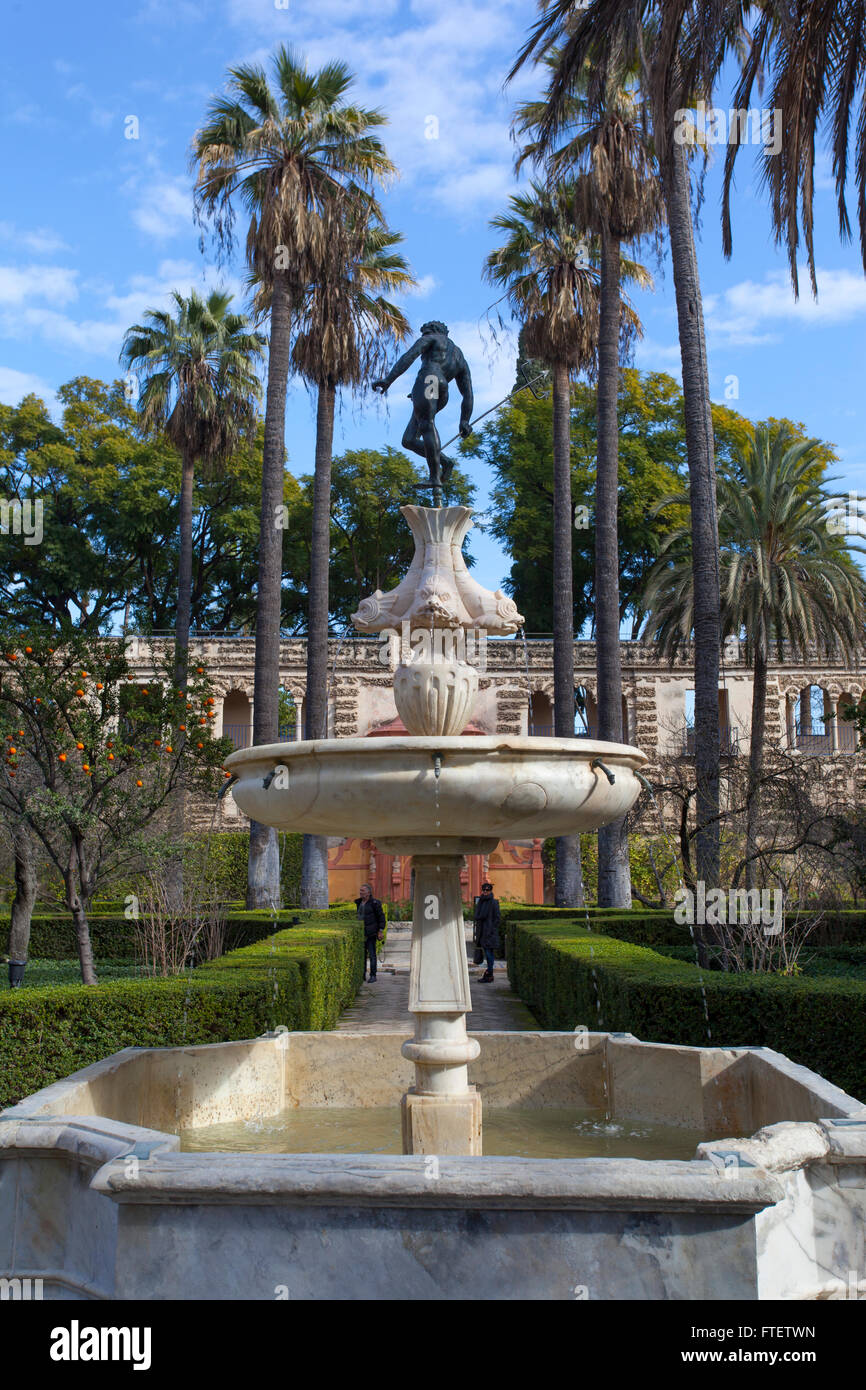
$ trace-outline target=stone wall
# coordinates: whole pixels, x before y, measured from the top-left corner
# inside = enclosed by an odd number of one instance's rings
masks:
[[[841,713],[847,702],[858,703],[866,690],[866,668],[826,660],[816,652],[807,659],[770,662],[766,741],[830,761],[830,783],[842,795],[851,794],[856,767],[856,735]],[[638,642],[622,642],[622,666],[627,740],[649,754],[648,779],[663,778],[662,762],[680,758],[687,775],[693,749],[686,732],[689,691],[695,687],[692,666],[685,655],[672,663],[660,660],[653,649]],[[328,735],[340,738],[373,736],[398,720],[391,686],[399,655],[398,644],[354,636],[331,641]],[[530,696],[545,696],[553,706],[553,643],[549,639],[486,641],[486,668],[480,673],[479,694],[472,721],[474,729],[489,734],[524,735],[529,732]],[[193,655],[205,664],[214,687],[217,732],[229,732],[238,747],[251,742],[254,653],[253,637],[205,637],[193,643]],[[736,641],[725,644],[720,685],[720,719],[723,753],[736,758],[747,755],[752,694],[752,674]],[[344,847],[332,846],[332,898],[353,898],[365,877],[391,881],[394,895],[408,885],[403,867],[379,869],[371,841],[354,841]],[[496,855],[499,895],[529,902],[539,900],[540,862],[537,845],[501,846]],[[306,641],[292,637],[281,642],[281,683],[294,701],[302,729],[306,674]],[[597,692],[595,643],[578,640],[575,644],[575,684],[584,694],[589,734],[593,736]],[[245,829],[248,823],[229,795],[220,802],[215,818],[213,806],[195,805],[189,821],[198,828]],[[168,639],[132,638],[130,662],[139,680],[153,679]],[[489,869],[473,865],[467,876],[466,892],[477,891],[475,880]]]

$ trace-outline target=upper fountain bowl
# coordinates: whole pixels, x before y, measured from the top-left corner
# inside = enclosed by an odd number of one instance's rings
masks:
[[[252,819],[282,831],[332,836],[395,840],[532,838],[563,835],[598,829],[627,813],[641,789],[635,774],[648,760],[640,750],[624,745],[587,740],[506,736],[415,737],[404,735],[377,739],[351,738],[262,745],[232,753],[225,764],[237,779],[231,790],[238,807]],[[616,779],[611,782],[595,760],[600,760]]]

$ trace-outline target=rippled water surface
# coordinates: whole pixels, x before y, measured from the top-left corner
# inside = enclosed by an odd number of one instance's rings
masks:
[[[692,1159],[697,1143],[715,1136],[691,1129],[632,1120],[607,1121],[599,1111],[575,1107],[556,1107],[541,1109],[484,1109],[483,1144],[485,1155],[548,1158],[605,1156],[650,1159]],[[397,1106],[385,1108],[329,1108],[295,1109],[262,1119],[230,1122],[181,1132],[182,1150],[278,1153],[401,1153],[400,1113]]]

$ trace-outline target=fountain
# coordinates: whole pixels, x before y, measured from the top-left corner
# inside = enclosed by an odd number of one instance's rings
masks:
[[[388,853],[412,856],[415,877],[409,1008],[415,1033],[289,1032],[202,1046],[125,1048],[0,1113],[0,1279],[39,1280],[47,1298],[176,1299],[657,1299],[856,1298],[866,1292],[866,1106],[768,1048],[663,1045],[620,1033],[485,1032],[482,1046],[465,1029],[470,1000],[459,877],[463,855],[491,851],[500,839],[568,834],[597,828],[623,815],[637,799],[644,756],[637,748],[569,739],[466,734],[478,687],[477,659],[485,637],[514,635],[523,621],[513,601],[474,582],[460,551],[472,512],[440,503],[451,461],[441,459],[433,418],[456,379],[468,423],[472,389],[465,362],[438,323],[430,325],[379,388],[421,356],[404,446],[428,457],[434,505],[402,508],[416,541],[412,566],[396,589],[364,599],[353,619],[357,631],[383,634],[383,651],[401,640],[393,697],[407,733],[373,739],[325,739],[244,749],[229,758],[235,801],[251,818],[279,829],[372,839]],[[481,1094],[489,1114],[492,1156],[481,1154]],[[607,1139],[637,1124],[644,1137],[613,1150]],[[269,1140],[286,1115],[296,1141]],[[219,1136],[264,1131],[260,1144]],[[403,1154],[393,1153],[399,1100]]]
[[[500,839],[554,836],[597,829],[627,812],[641,790],[634,773],[647,761],[639,750],[621,745],[555,738],[461,735],[472,716],[478,685],[477,668],[460,654],[482,647],[477,638],[513,636],[524,622],[511,598],[485,589],[470,576],[460,547],[473,518],[469,507],[401,507],[415,539],[415,556],[405,579],[387,595],[379,591],[362,602],[351,620],[359,633],[401,634],[405,657],[394,673],[394,700],[407,735],[375,739],[324,740],[255,747],[232,754],[226,763],[236,779],[231,794],[249,817],[283,831],[371,838],[385,853],[412,857],[415,883],[408,1011],[415,1016],[415,1037],[403,1045],[403,1055],[415,1064],[415,1084],[403,1098],[403,1145],[405,1153],[477,1155],[481,1153],[481,1100],[468,1081],[467,1065],[479,1055],[479,1043],[466,1035],[466,1015],[471,1009],[460,881],[463,855],[492,853]]]

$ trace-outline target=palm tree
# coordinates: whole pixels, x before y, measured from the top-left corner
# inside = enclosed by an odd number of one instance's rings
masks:
[[[187,299],[176,290],[172,295],[176,316],[165,310],[147,310],[144,324],[136,324],[126,332],[120,358],[122,364],[140,378],[139,410],[145,429],[161,428],[181,455],[178,590],[175,632],[174,680],[177,687],[186,688],[192,595],[193,489],[196,464],[210,466],[232,454],[242,435],[254,429],[262,385],[255,370],[262,359],[263,337],[252,331],[244,315],[230,312],[231,294],[214,289],[205,301],[193,290]],[[173,902],[180,903],[182,894],[184,815],[184,787],[180,784],[172,804],[172,831],[176,849],[166,869]]]
[[[621,289],[621,246],[657,230],[664,217],[664,204],[642,105],[634,89],[634,73],[611,73],[599,107],[592,109],[587,97],[588,71],[572,94],[567,107],[567,139],[550,159],[552,176],[562,168],[575,176],[576,220],[600,239],[600,264],[597,406],[598,414],[595,526],[595,623],[598,699],[598,737],[617,742],[623,741],[618,528],[618,400],[620,349],[624,323]],[[598,906],[631,908],[630,868],[626,822],[625,817],[598,831]],[[536,132],[544,117],[545,103],[532,102],[518,111],[518,133]],[[552,53],[546,63],[555,73],[558,57]]]
[[[410,326],[402,311],[384,298],[384,294],[407,289],[414,281],[404,257],[394,249],[402,240],[402,235],[365,221],[348,228],[349,258],[332,272],[321,276],[305,297],[293,351],[293,366],[317,390],[317,421],[313,496],[305,714],[306,738],[327,737],[327,713],[331,471],[336,392],[339,387],[357,388],[374,377],[392,345],[408,336]],[[328,906],[327,838],[320,836],[304,836],[300,903],[307,908]]]
[[[123,366],[136,373],[141,384],[138,406],[144,428],[162,430],[181,456],[178,593],[175,632],[175,680],[182,687],[186,680],[191,610],[193,533],[192,528],[193,488],[196,465],[209,467],[231,455],[243,434],[253,429],[262,388],[256,369],[262,360],[264,339],[250,327],[245,315],[230,312],[231,294],[214,289],[205,300],[194,290],[188,298],[176,291],[171,296],[176,313],[162,310],[147,310],[144,324],[136,324],[126,332],[120,357]]]
[[[753,7],[753,16],[732,106],[748,110],[756,83],[761,91],[763,107],[784,113],[762,157],[764,180],[769,193],[773,227],[778,242],[785,242],[794,292],[799,292],[797,260],[802,229],[813,294],[817,294],[814,243],[815,162],[819,130],[827,130],[836,188],[839,229],[844,240],[850,239],[851,227],[846,198],[852,120],[856,121],[857,158],[854,165],[861,258],[866,271],[866,161],[863,149],[863,83],[866,72],[866,10],[854,0],[818,4],[813,0],[763,0]],[[723,247],[729,257],[732,250],[730,195],[736,158],[741,146],[738,139],[727,146],[723,192]]]
[[[702,304],[691,207],[691,186],[687,144],[679,142],[680,116],[695,94],[709,96],[725,53],[740,33],[745,5],[708,6],[693,0],[594,0],[586,7],[581,0],[552,0],[534,27],[509,76],[513,77],[524,63],[557,47],[559,54],[540,131],[541,145],[552,145],[567,118],[569,100],[590,64],[590,104],[601,107],[607,86],[624,61],[640,60],[642,86],[652,118],[652,129],[666,207],[678,315],[690,488],[695,597],[696,791],[698,876],[709,884],[717,883],[719,870],[719,763],[718,685],[720,662],[720,598],[714,445]]]
[[[275,521],[283,502],[286,398],[293,318],[300,310],[309,287],[345,255],[344,229],[350,210],[356,217],[379,214],[370,186],[394,171],[375,130],[386,122],[382,113],[343,102],[354,79],[344,63],[329,63],[313,74],[292,51],[282,46],[273,57],[274,87],[259,64],[244,64],[229,70],[228,95],[212,100],[204,127],[193,140],[197,169],[196,204],[199,215],[212,218],[218,241],[230,245],[236,200],[249,217],[245,251],[251,273],[270,288],[270,330],[263,463],[256,630],[254,742],[273,742],[278,736],[279,665],[282,564],[282,531]],[[247,905],[262,906],[279,901],[279,872],[276,832],[255,822],[251,824]]]
[[[787,429],[763,425],[719,479],[719,519],[722,569],[723,633],[742,637],[753,672],[745,858],[745,886],[754,887],[759,850],[760,786],[764,762],[768,663],[773,643],[803,657],[817,644],[830,656],[840,652],[850,658],[860,649],[866,586],[842,540],[829,529],[830,502],[815,477],[814,440],[795,439]],[[693,590],[687,529],[674,532],[648,581],[643,604],[650,614],[647,630],[667,656],[689,641],[694,622]],[[659,507],[688,501],[682,496],[663,500]]]
[[[570,406],[570,374],[591,365],[597,340],[598,322],[597,273],[589,266],[584,242],[573,219],[574,187],[567,183],[551,191],[535,181],[528,192],[511,196],[508,212],[491,219],[491,226],[506,233],[507,241],[487,258],[484,272],[490,281],[505,288],[506,298],[516,318],[524,325],[523,341],[527,354],[551,367],[553,408],[553,472],[554,492],[553,559],[554,713],[556,737],[574,737],[574,611],[573,607]],[[579,835],[556,839],[556,902],[560,907],[584,904]]]

